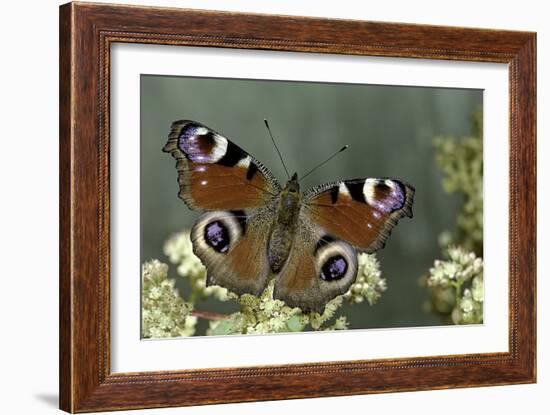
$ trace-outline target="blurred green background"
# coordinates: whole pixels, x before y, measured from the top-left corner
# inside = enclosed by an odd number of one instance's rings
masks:
[[[347,316],[352,328],[409,327],[441,324],[440,317],[423,311],[422,305],[429,293],[418,284],[419,277],[425,274],[441,254],[437,238],[442,231],[453,229],[461,200],[459,196],[445,194],[441,186],[441,173],[434,161],[433,138],[440,135],[465,136],[471,133],[471,115],[482,108],[482,90],[276,81],[221,79],[141,75],[141,260],[157,259],[170,263],[162,251],[164,241],[174,232],[191,227],[199,212],[190,211],[177,196],[178,190],[175,160],[161,150],[166,141],[171,123],[182,118],[199,121],[227,137],[261,161],[284,183],[286,176],[262,120],[267,117],[289,170],[301,175],[344,144],[349,144],[351,148],[301,182],[303,190],[325,182],[348,178],[371,177],[392,177],[404,179],[416,188],[412,219],[403,218],[394,230],[385,248],[377,253],[383,275],[387,279],[388,289],[373,307],[366,303],[342,306],[341,313]],[[235,302],[222,303],[210,298],[200,307],[209,311],[226,312],[238,310]],[[170,273],[182,293],[187,291],[186,283],[171,266]],[[207,323],[201,321],[196,334],[203,334]]]

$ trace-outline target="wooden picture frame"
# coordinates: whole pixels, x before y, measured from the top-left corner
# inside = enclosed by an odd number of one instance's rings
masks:
[[[69,3],[60,7],[60,408],[69,412],[83,412],[329,396],[536,382],[536,33],[342,20],[97,4]],[[510,174],[509,203],[509,352],[392,359],[295,364],[276,366],[135,373],[110,373],[110,291],[109,94],[110,46],[116,42],[309,52],[321,53],[505,63],[509,65],[509,151]]]

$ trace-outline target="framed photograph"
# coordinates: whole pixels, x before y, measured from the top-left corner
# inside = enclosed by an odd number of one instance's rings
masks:
[[[525,383],[536,382],[536,161],[536,33],[99,4],[70,3],[60,7],[60,408],[70,413]]]

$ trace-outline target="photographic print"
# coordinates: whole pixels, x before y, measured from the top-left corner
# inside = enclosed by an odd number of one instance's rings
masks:
[[[536,33],[514,31],[115,5],[71,3],[60,7],[60,259],[60,407],[69,412],[134,409],[526,383],[536,382]]]
[[[483,324],[483,90],[404,86],[143,75],[140,79],[141,149],[141,198],[140,202],[142,283],[141,296],[141,337],[146,338],[258,334],[470,324]]]

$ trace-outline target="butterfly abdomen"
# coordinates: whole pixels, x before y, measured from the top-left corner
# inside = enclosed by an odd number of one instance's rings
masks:
[[[268,259],[272,272],[277,273],[281,270],[288,258],[294,238],[300,210],[301,198],[298,185],[296,180],[291,180],[280,194],[277,212],[277,216],[270,230],[268,249]]]

